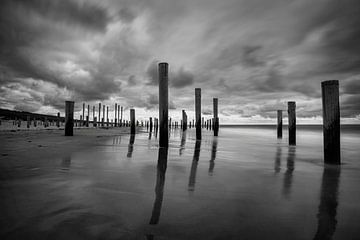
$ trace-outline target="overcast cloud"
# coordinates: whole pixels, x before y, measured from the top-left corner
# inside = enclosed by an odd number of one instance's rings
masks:
[[[321,115],[321,80],[340,79],[341,117],[360,119],[360,0],[303,0],[299,1],[283,0],[128,0],[108,0],[104,1],[86,0],[1,0],[0,5],[0,107],[5,108],[52,114],[63,110],[65,100],[74,99],[81,106],[82,102],[93,104],[100,102],[112,105],[116,102],[123,106],[137,108],[139,114],[156,116],[158,96],[157,64],[164,61],[169,63],[169,86],[171,114],[180,117],[182,108],[192,113],[194,106],[194,87],[201,87],[204,114],[211,113],[213,96],[219,98],[220,117],[229,122],[247,118],[251,120],[275,117],[275,109],[285,109],[287,100],[296,100],[298,116],[313,118]]]

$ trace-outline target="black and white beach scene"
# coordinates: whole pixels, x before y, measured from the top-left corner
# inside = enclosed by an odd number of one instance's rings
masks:
[[[228,240],[232,239],[337,240],[360,239],[360,0],[102,0],[0,0],[0,239],[125,239]]]

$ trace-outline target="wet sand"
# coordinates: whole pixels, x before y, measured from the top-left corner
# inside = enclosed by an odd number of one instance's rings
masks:
[[[359,149],[358,134],[344,134],[342,138],[342,149],[343,166],[324,166],[322,162],[321,134],[311,129],[298,132],[298,147],[288,147],[286,138],[277,141],[275,129],[222,129],[217,137],[213,137],[211,132],[203,130],[203,141],[195,141],[195,132],[192,128],[183,134],[178,130],[171,130],[168,151],[158,148],[157,134],[141,133],[134,136],[127,135],[97,138],[90,135],[86,147],[52,156],[47,155],[9,167],[1,176],[1,239],[332,239],[356,239],[360,232],[358,225],[360,218],[360,169],[358,159]],[[2,156],[1,163],[13,161]]]

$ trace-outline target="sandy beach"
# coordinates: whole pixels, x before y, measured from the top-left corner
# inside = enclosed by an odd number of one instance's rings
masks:
[[[112,128],[74,128],[74,136],[70,137],[64,136],[64,129],[53,126],[46,129],[33,129],[27,130],[26,128],[18,129],[4,129],[0,132],[1,154],[0,156],[2,169],[9,167],[13,167],[20,164],[21,165],[34,164],[36,161],[48,158],[57,158],[78,151],[88,149],[101,143],[105,137],[106,138],[123,135],[130,134],[130,127]]]

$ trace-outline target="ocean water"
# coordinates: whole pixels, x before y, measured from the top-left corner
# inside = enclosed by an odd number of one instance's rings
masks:
[[[227,126],[220,129],[218,137],[214,137],[211,131],[203,130],[202,141],[196,141],[194,128],[183,132],[179,130],[170,130],[169,150],[158,148],[158,134],[145,132],[132,136],[119,136],[106,139],[100,145],[57,159],[43,159],[43,165],[14,169],[1,179],[1,239],[359,239],[360,235],[360,126],[343,126],[341,138],[342,166],[328,166],[323,164],[322,131],[321,126],[297,126],[297,146],[288,146],[287,132],[284,125],[283,139],[276,139],[276,126]]]

